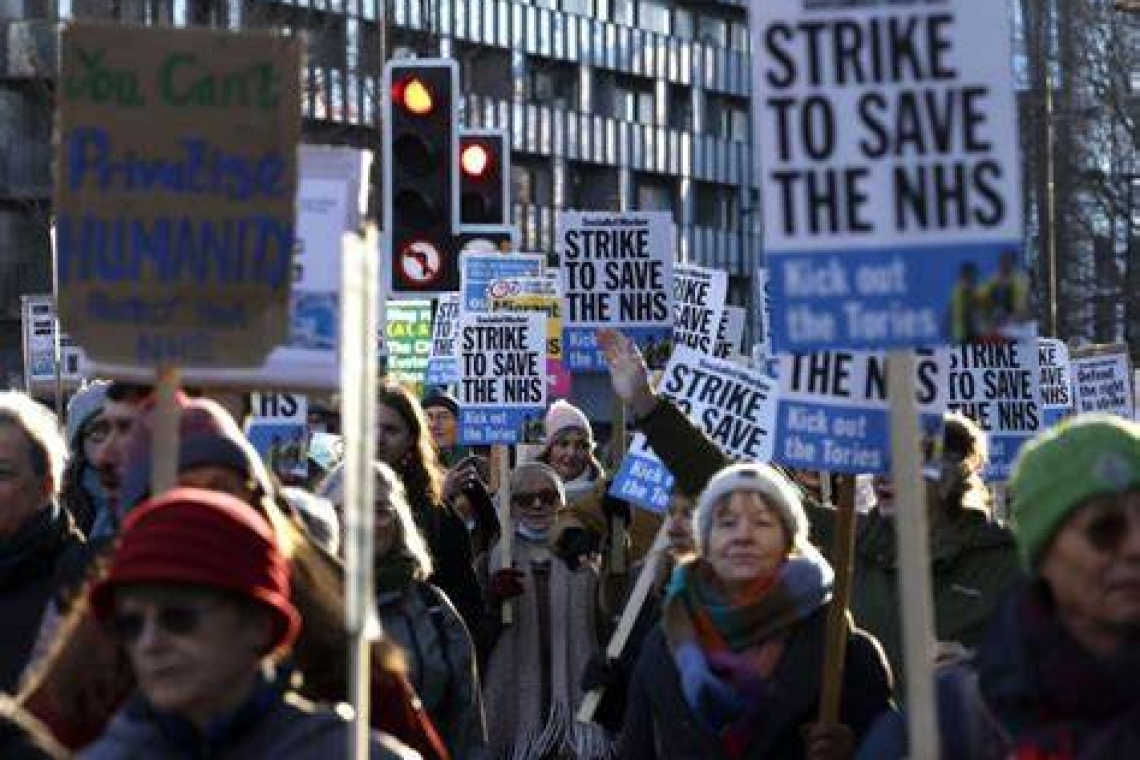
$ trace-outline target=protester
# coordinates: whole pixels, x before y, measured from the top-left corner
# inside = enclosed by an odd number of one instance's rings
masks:
[[[72,516],[81,532],[86,536],[102,536],[114,531],[113,515],[96,468],[92,463],[95,448],[102,443],[107,430],[106,426],[95,424],[102,411],[109,383],[102,381],[95,381],[78,390],[68,403],[66,424],[67,438],[70,454],[68,464],[64,472],[60,500],[62,505]]]
[[[486,586],[492,625],[490,657],[483,684],[491,754],[497,758],[539,734],[548,726],[554,714],[569,715],[582,697],[578,682],[584,667],[598,648],[595,602],[597,574],[589,565],[571,569],[552,552],[549,540],[557,511],[566,507],[566,496],[557,472],[545,464],[530,461],[513,470],[510,481],[512,526],[510,562],[506,561],[502,541],[489,553]],[[504,628],[499,617],[504,603],[510,602],[514,622]]]
[[[209,757],[238,759],[325,758],[347,753],[349,723],[334,710],[314,706],[294,694],[278,677],[273,663],[287,651],[300,629],[300,616],[289,599],[289,567],[271,527],[246,503],[230,495],[199,489],[179,488],[139,505],[128,519],[106,575],[90,592],[95,615],[125,647],[138,690],[113,720],[103,735],[79,755],[86,760],[123,760],[136,757],[175,757],[209,748]],[[369,739],[369,757],[411,758],[419,756],[390,737],[375,732]]]
[[[307,535],[300,520],[278,494],[263,463],[228,413],[212,400],[176,397],[180,408],[178,485],[231,494],[267,518],[291,567],[292,597],[304,622],[289,661],[304,697],[331,703],[345,699],[348,693],[343,568]],[[77,609],[67,622],[56,647],[21,692],[21,699],[66,745],[79,748],[102,730],[106,721],[134,685],[120,649],[98,626],[91,625],[85,609]],[[373,726],[391,734],[420,752],[426,760],[447,758],[447,752],[403,674],[398,651],[387,639],[373,643],[371,687],[373,703],[385,707],[372,712]],[[122,446],[131,465],[123,477],[120,496],[124,505],[135,506],[149,494],[152,409],[147,409],[135,420],[129,440]]]
[[[451,468],[470,453],[469,448],[459,445],[458,438],[459,405],[457,399],[443,389],[434,389],[421,402],[427,422],[428,428],[436,448],[440,462],[444,468]]]
[[[486,732],[472,637],[461,618],[445,595],[425,580],[431,575],[432,563],[426,544],[415,523],[399,480],[386,464],[377,462],[375,490],[375,577],[378,608],[383,631],[403,649],[408,665],[408,676],[447,745],[452,757],[458,760],[481,758],[486,748]]]
[[[82,547],[83,539],[70,514],[59,505],[57,497],[66,462],[66,446],[54,414],[25,394],[12,391],[0,392],[0,620],[0,691],[12,691],[31,655],[45,611],[59,588],[59,569]]]
[[[0,694],[0,758],[7,760],[67,760],[69,754],[51,736],[49,732],[7,695]]]
[[[143,404],[151,395],[151,389],[147,386],[113,382],[107,387],[101,410],[92,424],[90,434],[96,438],[88,457],[97,474],[105,496],[112,510],[112,515],[117,529],[119,492],[126,462],[124,448],[133,430],[133,424]]]
[[[448,471],[443,488],[444,499],[463,520],[468,531],[475,563],[498,541],[501,530],[497,513],[488,485],[490,480],[489,465],[484,457],[472,455],[460,461]]]
[[[619,750],[621,758],[657,758],[659,747],[667,747],[669,758],[806,758],[810,760],[838,760],[852,757],[856,743],[881,713],[890,708],[891,678],[881,651],[869,635],[849,627],[846,653],[839,724],[814,723],[819,705],[827,611],[833,580],[832,568],[807,541],[808,522],[796,487],[782,475],[767,465],[730,465],[713,477],[701,494],[693,521],[699,556],[676,569],[664,603],[661,626],[646,640],[633,676]]]
[[[1009,529],[989,516],[985,488],[980,476],[986,461],[984,434],[963,415],[949,413],[945,418],[942,470],[937,480],[927,481],[926,497],[929,520],[936,634],[944,652],[957,652],[977,645],[1005,590],[1017,575],[1017,558]],[[728,461],[717,445],[674,405],[656,395],[649,386],[644,362],[630,341],[614,331],[602,331],[599,337],[607,356],[616,393],[629,403],[650,445],[677,478],[675,487],[686,493],[699,493],[713,473]],[[880,507],[857,517],[851,607],[858,624],[882,642],[897,680],[903,680],[903,666],[897,548],[892,509],[885,501],[890,492],[880,478]],[[834,509],[808,504],[815,544],[826,552],[831,550],[835,515]]]
[[[1053,760],[1117,760],[1134,757],[1140,744],[1140,425],[1114,416],[1091,414],[1069,419],[1028,443],[1019,456],[1011,482],[1015,535],[1026,572],[1003,602],[973,662],[943,671],[937,684],[943,760],[987,760],[991,758],[1047,758]],[[897,718],[884,720],[859,752],[864,760],[899,760],[907,755],[906,724]]]
[[[423,410],[407,389],[395,383],[388,382],[381,385],[378,393],[376,441],[378,458],[390,466],[401,479],[416,522],[428,543],[435,571],[430,581],[444,592],[459,611],[470,629],[480,624],[482,617],[482,600],[474,570],[471,542],[462,519],[441,499],[444,473],[429,434]]]

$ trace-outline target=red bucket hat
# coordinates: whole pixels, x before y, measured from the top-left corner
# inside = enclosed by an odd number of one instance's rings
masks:
[[[289,568],[269,525],[256,510],[244,502],[225,493],[193,488],[178,488],[141,503],[126,519],[107,574],[93,587],[90,598],[95,615],[101,622],[110,619],[115,589],[122,584],[155,582],[194,585],[225,591],[258,603],[272,614],[275,638],[271,650],[287,647],[295,640],[301,620],[289,597]]]

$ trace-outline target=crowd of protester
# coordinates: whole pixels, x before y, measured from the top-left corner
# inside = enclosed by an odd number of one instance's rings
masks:
[[[826,629],[836,581],[833,551],[837,509],[809,484],[812,476],[757,462],[732,463],[681,409],[654,393],[641,352],[619,332],[599,333],[615,393],[676,480],[668,512],[655,515],[608,494],[618,462],[603,463],[594,424],[571,400],[556,400],[546,413],[543,440],[533,456],[517,456],[501,484],[487,450],[457,443],[458,403],[442,388],[421,398],[396,383],[382,383],[377,401],[373,572],[379,633],[371,643],[369,757],[437,760],[606,757],[750,760],[891,760],[910,756],[894,515],[923,508],[928,518],[936,650],[930,653],[944,760],[1119,760],[1140,756],[1140,425],[1107,415],[1077,415],[1038,435],[1021,453],[1009,483],[1011,522],[997,519],[982,473],[987,459],[986,435],[963,415],[945,414],[940,469],[925,472],[925,503],[899,504],[889,478],[875,479],[873,506],[857,515],[838,718],[820,718]],[[342,531],[346,521],[344,471],[335,466],[309,487],[278,483],[229,411],[211,399],[180,394],[176,487],[151,494],[155,402],[148,387],[96,381],[74,395],[64,420],[19,391],[0,392],[0,693],[0,759],[327,758],[346,756],[351,731]],[[618,658],[605,647],[639,578],[649,589]],[[585,694],[603,690],[593,724],[575,719]]]

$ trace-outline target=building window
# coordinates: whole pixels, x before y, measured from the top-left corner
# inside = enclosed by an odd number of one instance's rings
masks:
[[[639,4],[637,27],[648,31],[668,35],[672,33],[671,14],[671,9],[663,3],[656,0],[642,0]]]
[[[649,211],[668,211],[676,222],[678,217],[677,188],[677,183],[674,178],[655,175],[639,174],[636,179],[636,206],[638,210]]]

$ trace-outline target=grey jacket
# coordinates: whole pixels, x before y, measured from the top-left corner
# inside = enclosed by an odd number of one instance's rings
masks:
[[[331,709],[317,707],[294,695],[290,694],[250,725],[223,744],[194,749],[177,743],[140,709],[137,701],[133,700],[115,716],[103,735],[79,754],[79,760],[175,760],[208,757],[212,760],[324,760],[347,756],[348,726],[346,719]],[[419,760],[420,755],[388,736],[373,731],[369,751],[371,760]]]
[[[403,649],[408,665],[408,676],[454,760],[478,760],[485,756],[487,738],[484,712],[472,638],[463,620],[444,593],[431,584],[421,581],[414,581],[402,591],[378,595],[378,612],[384,632]]]

